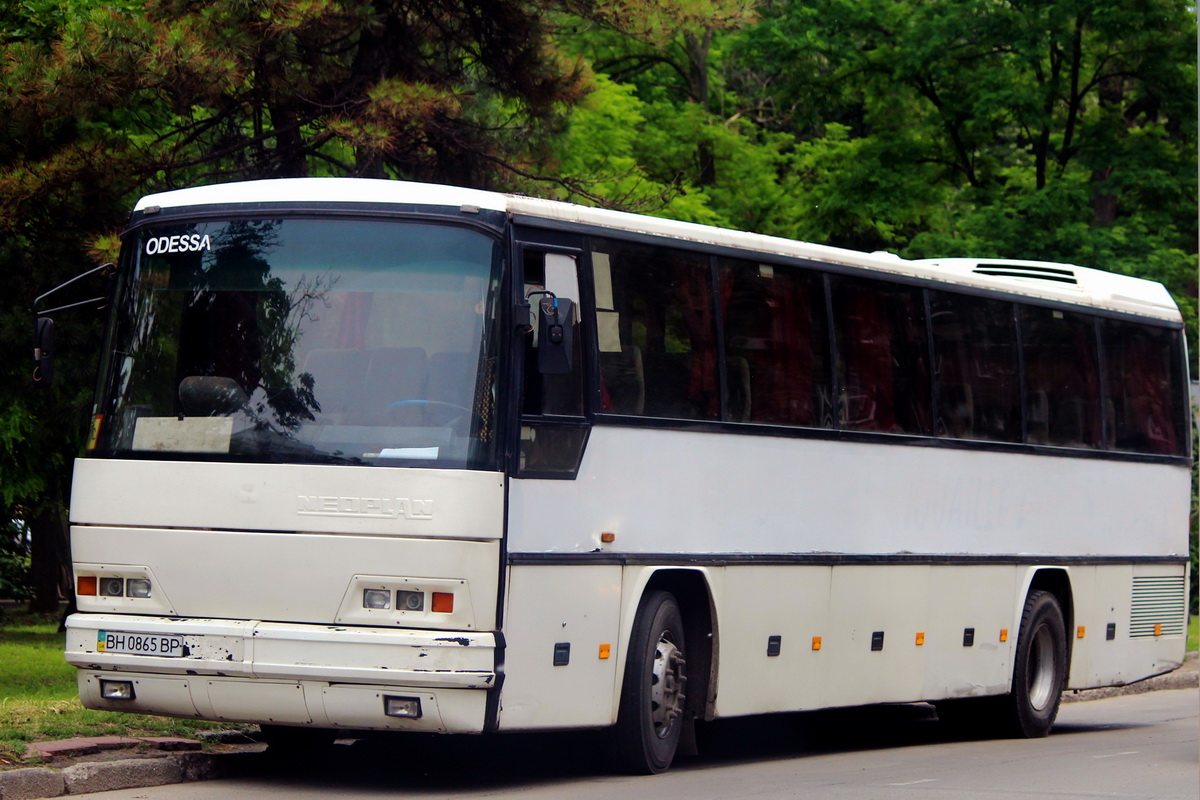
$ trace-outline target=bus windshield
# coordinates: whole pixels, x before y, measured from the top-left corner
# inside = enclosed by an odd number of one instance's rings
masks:
[[[495,469],[494,395],[495,329],[500,250],[498,241],[476,230],[439,224],[369,220],[284,218],[185,222],[142,229],[126,239],[89,447],[95,455],[309,463],[339,463]]]

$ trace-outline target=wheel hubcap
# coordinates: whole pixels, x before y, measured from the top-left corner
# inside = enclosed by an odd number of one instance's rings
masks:
[[[1036,631],[1031,646],[1029,672],[1027,679],[1029,702],[1038,711],[1044,711],[1051,704],[1058,680],[1055,655],[1054,639],[1049,625],[1040,625]]]
[[[684,672],[685,662],[682,651],[668,638],[669,634],[664,632],[660,637],[656,647],[651,675],[651,718],[656,736],[664,739],[670,732],[675,722],[682,715],[686,677]]]

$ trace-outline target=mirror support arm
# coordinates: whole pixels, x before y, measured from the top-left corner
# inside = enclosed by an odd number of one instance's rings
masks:
[[[56,311],[98,301],[105,298],[97,298],[52,309],[44,310],[38,310],[38,304],[51,295],[68,286],[80,280],[103,270],[108,270],[114,267],[114,263],[106,262],[106,263],[78,275],[72,278],[37,297],[33,303],[33,311],[39,316]]]

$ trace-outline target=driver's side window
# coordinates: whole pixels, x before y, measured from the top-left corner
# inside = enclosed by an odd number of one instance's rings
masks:
[[[524,297],[528,298],[531,307],[529,325],[531,329],[525,340],[525,359],[522,416],[583,416],[582,364],[579,309],[579,292],[575,258],[569,255],[528,250],[524,250]],[[545,291],[574,301],[570,323],[574,329],[571,372],[560,375],[541,374],[538,367],[536,308],[539,299]]]
[[[519,457],[519,473],[522,477],[573,478],[579,466],[589,430],[584,414],[584,364],[579,310],[579,284],[576,258],[572,255],[524,248],[522,260],[524,278],[522,297],[528,299],[530,308],[529,330],[525,333]],[[572,300],[570,324],[573,329],[570,371],[565,374],[546,374],[539,370],[537,304],[548,292],[557,297]]]

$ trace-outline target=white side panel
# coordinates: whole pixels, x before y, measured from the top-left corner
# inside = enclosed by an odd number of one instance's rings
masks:
[[[921,698],[960,697],[982,696],[1007,692],[1011,678],[1013,649],[1016,643],[1014,608],[1019,615],[1023,598],[1015,599],[1024,588],[1021,582],[1025,569],[1006,565],[982,565],[978,566],[936,566],[930,569],[927,612],[923,621],[927,656]],[[1007,641],[1002,641],[1002,631],[1008,631]],[[971,629],[969,644],[965,643],[968,629]]]
[[[502,537],[504,478],[498,473],[472,471],[400,469],[345,466],[78,459],[75,464],[70,520],[76,524],[203,528],[234,530],[291,531],[493,540]]]
[[[500,727],[504,730],[608,725],[615,721],[614,699],[619,669],[624,660],[619,647],[622,571],[620,566],[540,567],[511,567],[507,593],[505,679],[501,696]],[[560,642],[570,645],[569,664],[554,666],[555,645]],[[603,644],[609,645],[608,658],[600,657]]]
[[[822,651],[828,660],[821,705],[830,706],[922,699],[927,646],[917,644],[917,632],[929,633],[929,588],[932,566],[840,566],[833,569],[831,597],[831,613],[826,622]],[[883,633],[882,647],[876,651],[872,645],[873,637]]]
[[[592,432],[577,481],[513,481],[509,552],[587,552],[596,550],[637,553],[751,553],[1145,555],[1187,554],[1188,470],[1177,466],[911,446],[901,446],[599,426]],[[601,545],[598,536],[605,531],[617,534],[613,545]]]
[[[718,582],[719,633],[717,711],[721,715],[748,714],[821,707],[827,691],[831,659],[837,659],[838,649],[825,647],[832,631],[830,623],[833,569],[829,567],[761,567],[746,566],[721,569],[724,579]],[[768,655],[769,639],[779,636],[779,656]],[[813,650],[813,637],[822,637],[821,650]]]
[[[1067,633],[1071,637],[1072,657],[1068,687],[1075,689],[1124,684],[1181,667],[1185,645],[1187,616],[1185,566],[1137,565],[1074,568],[1070,571],[1075,609],[1074,625]],[[1136,636],[1131,628],[1133,586],[1135,579],[1165,578],[1179,580],[1178,605],[1172,610],[1167,603],[1161,606],[1159,619],[1168,631],[1162,635]],[[1108,638],[1108,625],[1113,627],[1113,638]]]
[[[748,558],[709,568],[716,636],[715,713],[720,716],[857,704],[990,695],[1008,691],[1025,592],[1036,562],[1017,564],[1017,556],[1073,557],[1086,556],[1166,556],[1186,553],[1188,470],[1168,465],[963,450],[724,435],[599,426],[595,427],[577,481],[513,480],[508,552],[532,554],[635,557],[624,573],[620,636],[627,636],[638,595],[659,554],[706,555],[849,556],[852,563],[817,565],[761,565]],[[1086,638],[1075,638],[1071,685],[1105,685],[1136,680],[1170,668],[1181,642],[1127,638],[1132,573],[1177,574],[1182,566],[1066,566],[1075,594],[1071,637],[1084,625]],[[553,703],[593,689],[592,683],[563,684],[548,665],[555,636],[545,598],[584,595],[596,587],[595,566],[539,566],[513,566],[514,592],[507,620],[514,627],[536,617],[538,625],[520,633],[535,655],[527,666],[510,659],[506,689],[530,680],[532,703],[554,675]],[[853,563],[853,556],[1014,556],[1013,563]],[[884,632],[883,649],[871,650],[875,632]],[[767,654],[773,636],[780,637],[779,656]],[[1107,623],[1117,621],[1116,639],[1105,639]],[[602,532],[616,534],[612,544],[600,541]]]

